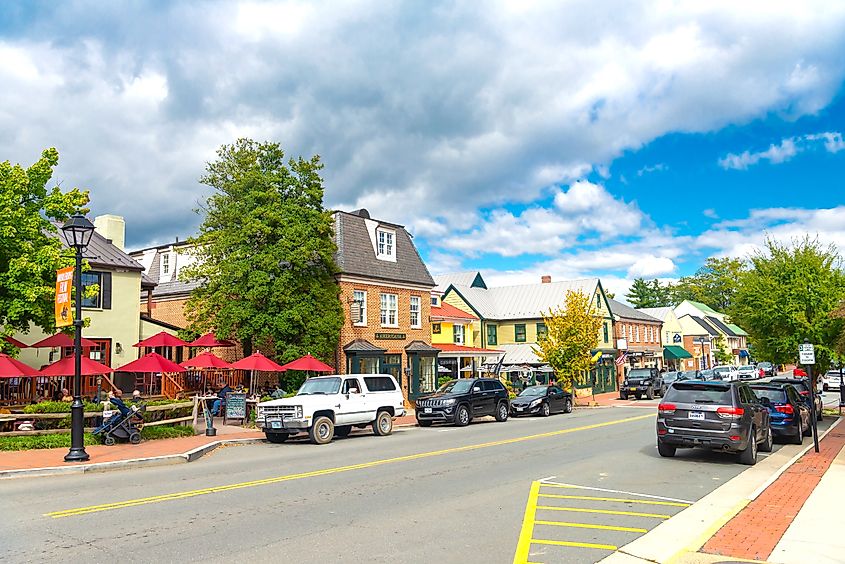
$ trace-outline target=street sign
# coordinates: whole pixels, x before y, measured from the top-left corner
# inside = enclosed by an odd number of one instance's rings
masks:
[[[803,365],[814,365],[815,363],[814,345],[808,343],[799,344],[799,363]]]

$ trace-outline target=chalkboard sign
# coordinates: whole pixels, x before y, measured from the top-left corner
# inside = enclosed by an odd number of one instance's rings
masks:
[[[246,393],[239,393],[229,392],[226,397],[225,415],[224,419],[245,419],[246,415]]]

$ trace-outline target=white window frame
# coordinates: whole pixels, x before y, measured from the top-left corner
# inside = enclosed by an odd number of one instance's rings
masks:
[[[620,333],[619,338],[623,338],[622,339],[626,338],[626,325],[624,324],[620,324]]]
[[[389,327],[393,328],[398,327],[398,294],[381,293],[380,296],[380,319],[382,327]]]
[[[411,296],[409,302],[409,308],[410,328],[421,328],[421,298],[418,296]],[[416,320],[414,319],[416,314]]]
[[[361,313],[361,317],[362,321],[353,323],[354,326],[367,326],[367,291],[363,290],[353,290],[353,300],[356,300],[356,295],[362,295],[363,298],[360,303]]]
[[[161,274],[164,276],[168,276],[171,274],[170,265],[170,252],[166,252],[162,254],[161,261]]]
[[[376,239],[377,259],[396,262],[395,244],[396,246],[396,235],[395,231],[382,228],[376,228]]]
[[[634,325],[634,342],[640,343],[640,336],[639,325]]]
[[[465,345],[465,328],[463,324],[453,324],[453,343],[460,345]]]

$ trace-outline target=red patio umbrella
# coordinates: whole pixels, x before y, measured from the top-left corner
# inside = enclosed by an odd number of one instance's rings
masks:
[[[68,356],[46,367],[40,371],[40,375],[45,376],[73,376],[75,369],[73,356]],[[85,356],[81,356],[81,375],[85,376],[100,375],[114,372],[114,369],[93,360]]]
[[[185,368],[174,362],[169,360],[154,352],[151,352],[138,359],[120,367],[116,370],[123,372],[137,372],[152,373],[165,372],[169,373],[178,372],[186,372]]]
[[[205,334],[188,344],[188,346],[195,347],[232,347],[236,345],[229,340],[218,340],[212,332]]]
[[[66,334],[64,333],[58,333],[29,346],[35,348],[49,348],[74,347],[74,339]],[[81,339],[82,347],[93,347],[98,346],[96,342],[83,338]]]
[[[320,372],[331,372],[335,371],[332,367],[320,361],[308,353],[307,355],[286,364],[280,368],[284,370],[296,370]]]
[[[0,378],[5,378],[28,377],[40,375],[39,371],[14,358],[4,353],[0,353]]]
[[[30,347],[27,345],[13,338],[14,337],[6,336],[8,337],[4,337],[4,339],[7,343],[11,344],[16,347],[21,349]]]
[[[146,339],[140,341],[132,346],[139,347],[147,347],[151,348],[166,347],[178,347],[189,346],[187,342],[171,334],[170,334],[163,331]],[[139,372],[142,370],[134,370]],[[168,372],[172,372],[170,369]]]
[[[234,363],[232,367],[236,369],[250,370],[250,384],[249,389],[250,393],[254,393],[253,378],[255,370],[261,371],[280,372],[285,371],[285,369],[259,352],[257,352]]]
[[[229,363],[209,352],[204,352],[193,358],[184,361],[178,364],[186,368],[206,368],[229,369],[233,368],[232,364]]]

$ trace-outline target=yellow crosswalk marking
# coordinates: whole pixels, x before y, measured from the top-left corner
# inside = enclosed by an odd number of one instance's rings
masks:
[[[553,521],[535,520],[535,525],[545,525],[565,527],[604,530],[620,531],[627,532],[645,533],[649,530],[642,528],[624,527],[595,524],[579,523]]]
[[[611,498],[603,497],[565,495],[548,494],[539,494],[539,497],[562,499],[587,500],[610,502],[634,503],[680,507],[689,507],[690,504],[684,503],[661,501],[656,501],[637,499]]]
[[[634,512],[607,510],[595,509],[562,507],[550,506],[542,506],[538,505],[535,509],[586,513],[592,513],[614,515],[621,515],[665,519],[671,518],[671,515]]]
[[[600,549],[614,551],[618,549],[618,547],[614,545],[601,544],[577,542],[531,539],[532,544],[540,544],[571,547],[586,548]]]

